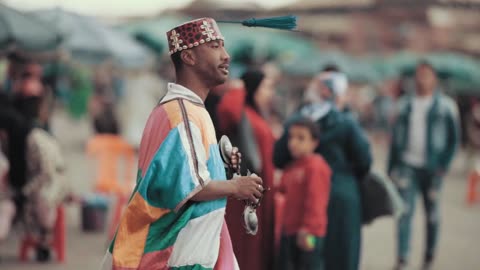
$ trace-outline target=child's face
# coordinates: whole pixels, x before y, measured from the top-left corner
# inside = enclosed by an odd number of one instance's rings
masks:
[[[318,142],[312,135],[309,129],[306,127],[298,125],[292,125],[289,129],[288,147],[291,154],[293,158],[297,159],[305,156],[314,152],[318,144]]]

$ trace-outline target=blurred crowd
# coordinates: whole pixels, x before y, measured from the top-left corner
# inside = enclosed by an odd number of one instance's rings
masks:
[[[57,207],[64,201],[68,200],[70,193],[69,185],[64,178],[65,163],[58,142],[49,131],[49,120],[54,99],[54,94],[42,78],[42,68],[38,63],[26,62],[22,63],[14,62],[8,69],[8,78],[5,82],[5,87],[0,94],[1,104],[0,114],[1,120],[1,137],[0,144],[3,164],[1,174],[1,216],[2,224],[0,238],[5,239],[8,235],[12,225],[20,224],[28,234],[35,235],[38,244],[36,256],[39,261],[47,261],[50,257],[50,244],[56,219]]]
[[[437,192],[463,134],[463,141],[472,156],[472,168],[478,155],[480,122],[478,100],[471,98],[458,114],[458,104],[437,90],[437,79],[434,68],[426,61],[418,65],[410,90],[399,83],[391,83],[382,87],[367,104],[355,105],[355,94],[349,88],[348,78],[333,63],[304,85],[305,90],[279,102],[275,89],[286,77],[271,63],[256,65],[239,76],[212,90],[205,104],[217,129],[217,136],[228,134],[234,143],[255,152],[243,151],[244,163],[263,178],[265,185],[272,188],[266,195],[258,212],[260,219],[260,231],[257,237],[246,237],[237,216],[229,215],[244,206],[235,201],[228,201],[227,217],[236,255],[242,269],[269,269],[274,265],[280,269],[315,269],[322,264],[327,269],[357,269],[361,252],[362,202],[361,184],[370,173],[373,158],[365,127],[373,134],[374,142],[390,148],[389,174],[409,209],[399,219],[398,270],[408,262],[409,230],[417,190],[423,194],[427,210],[428,235],[425,256],[425,270],[433,262],[438,232]],[[110,63],[97,67],[92,74],[78,66],[55,63],[45,65],[11,56],[1,96],[1,166],[2,172],[1,237],[5,238],[12,225],[21,224],[28,234],[34,234],[38,237],[37,260],[49,260],[49,236],[52,232],[57,208],[64,202],[72,199],[68,181],[64,179],[64,161],[57,141],[50,131],[50,118],[53,111],[63,108],[70,112],[72,118],[89,117],[96,135],[107,134],[123,137],[134,149],[138,146],[147,116],[165,92],[165,81],[171,80],[171,71],[146,70],[120,74]]]
[[[468,152],[467,170],[479,169],[480,127],[480,99],[470,96],[447,96],[442,89],[436,70],[428,61],[418,62],[413,76],[389,80],[375,85],[351,85],[346,74],[333,61],[315,76],[298,78],[284,73],[272,62],[251,63],[237,76],[211,91],[205,103],[216,128],[217,138],[227,134],[242,152],[244,166],[262,178],[265,186],[270,188],[257,211],[259,218],[259,231],[256,237],[246,235],[238,213],[243,212],[244,202],[228,200],[226,218],[240,269],[258,270],[279,269],[301,269],[358,270],[361,256],[361,227],[373,220],[365,218],[365,188],[368,179],[380,175],[395,186],[397,195],[402,198],[404,208],[398,219],[397,261],[392,263],[396,269],[405,269],[409,263],[411,222],[415,208],[416,194],[421,194],[426,211],[426,241],[423,265],[425,270],[433,268],[440,231],[439,195],[444,178],[459,146],[463,145]],[[51,116],[60,110],[67,111],[73,121],[86,118],[91,124],[94,138],[102,138],[87,146],[89,153],[116,151],[111,149],[138,149],[147,117],[166,91],[167,82],[173,80],[172,65],[160,60],[155,67],[123,71],[110,61],[91,67],[60,60],[45,63],[10,54],[0,96],[0,244],[14,226],[36,239],[36,259],[43,262],[51,259],[50,244],[58,208],[65,203],[79,200],[65,176],[65,161],[57,139],[51,131]],[[372,142],[390,149],[388,165],[384,172],[372,172]],[[110,177],[106,175],[94,189],[104,191],[111,189]],[[114,167],[112,159],[104,156],[104,161]],[[390,209],[387,213],[393,216],[398,212]]]

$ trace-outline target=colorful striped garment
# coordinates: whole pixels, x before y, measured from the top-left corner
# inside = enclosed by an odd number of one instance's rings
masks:
[[[224,219],[226,202],[225,198],[212,201],[196,202],[189,200],[211,181],[226,181],[224,165],[221,159],[213,125],[200,97],[185,87],[170,82],[167,94],[151,114],[145,127],[140,147],[137,184],[121,220],[114,239],[103,261],[103,269],[125,270],[136,269],[140,270],[179,269],[185,270],[218,269],[233,270],[238,268],[227,228]]]

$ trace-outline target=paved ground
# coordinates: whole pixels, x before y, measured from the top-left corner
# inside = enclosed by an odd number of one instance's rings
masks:
[[[456,159],[454,167],[447,178],[444,188],[442,205],[443,223],[438,257],[435,266],[435,270],[476,270],[480,269],[480,235],[480,204],[470,208],[465,205],[464,198],[466,183],[466,177],[462,169],[462,155]],[[5,270],[48,270],[57,270],[97,269],[107,245],[107,240],[105,234],[86,234],[81,232],[79,218],[80,214],[78,207],[69,205],[67,214],[68,220],[67,261],[64,265],[53,264],[40,265],[34,263],[22,264],[17,261],[17,235],[13,234],[6,242],[0,244],[0,269]],[[63,145],[69,167],[68,176],[76,191],[80,193],[88,192],[91,188],[94,163],[83,155],[85,139],[89,133],[87,122],[67,122],[63,116],[58,114],[53,125],[55,134],[59,136]],[[362,263],[362,270],[386,270],[391,269],[395,258],[394,223],[390,218],[384,218],[376,221],[371,225],[364,228]],[[424,236],[423,210],[419,200],[414,224],[412,270],[420,269],[421,258]],[[383,168],[385,157],[385,148],[381,145],[374,145],[376,163],[376,167]]]

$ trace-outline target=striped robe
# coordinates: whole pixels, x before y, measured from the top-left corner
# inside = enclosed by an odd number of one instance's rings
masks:
[[[226,177],[215,134],[215,129],[201,99],[189,89],[170,82],[167,94],[151,114],[145,128],[140,147],[137,183],[128,205],[122,217],[115,237],[103,261],[103,269],[125,270],[196,269],[238,269],[227,228],[224,219],[226,202],[225,198],[212,201],[194,202],[189,200],[211,181],[225,181]]]

